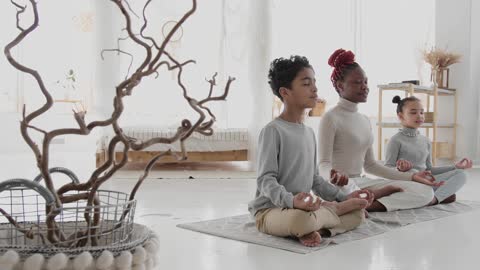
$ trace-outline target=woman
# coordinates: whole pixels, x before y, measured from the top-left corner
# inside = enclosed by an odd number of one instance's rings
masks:
[[[371,190],[375,196],[375,200],[366,210],[373,211],[391,211],[421,207],[429,204],[434,198],[431,186],[439,186],[444,183],[434,183],[429,177],[429,173],[424,171],[415,173],[401,172],[383,165],[375,160],[373,153],[373,136],[370,122],[368,117],[358,112],[358,103],[366,103],[369,91],[368,80],[364,71],[355,60],[355,55],[350,51],[339,49],[330,56],[329,63],[334,69],[331,76],[332,83],[340,97],[339,103],[324,115],[320,124],[319,139],[319,165],[320,175],[327,179],[331,176],[332,168],[345,174],[345,177],[336,177],[334,183],[338,185],[347,184],[343,187],[345,193],[364,188]],[[387,179],[374,179],[363,176],[363,169],[365,172]]]

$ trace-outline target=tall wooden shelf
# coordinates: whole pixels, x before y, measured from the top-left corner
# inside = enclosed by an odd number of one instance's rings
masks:
[[[437,129],[441,128],[452,129],[453,133],[452,146],[450,150],[450,157],[453,161],[455,154],[457,126],[457,97],[455,89],[447,88],[438,88],[435,83],[432,87],[421,86],[409,83],[392,83],[390,84],[378,85],[379,93],[378,124],[377,122],[378,130],[378,159],[382,160],[382,142],[383,144],[382,132],[384,128],[400,128],[401,126],[399,122],[383,122],[383,113],[382,109],[383,101],[383,91],[403,91],[405,96],[412,96],[418,94],[423,94],[427,96],[426,113],[433,113],[433,118],[431,123],[424,123],[421,128],[425,128],[427,137],[430,137],[430,129],[432,132],[432,159],[434,164],[436,163],[437,153]],[[438,98],[441,96],[448,96],[454,98],[453,123],[444,123],[438,121]],[[431,99],[433,99],[433,111],[430,111],[430,107]]]

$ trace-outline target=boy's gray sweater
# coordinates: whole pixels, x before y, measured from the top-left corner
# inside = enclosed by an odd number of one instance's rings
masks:
[[[257,188],[254,200],[249,203],[248,208],[253,217],[258,210],[277,207],[284,208],[293,208],[293,198],[295,194],[302,192],[308,192],[312,191],[323,199],[328,201],[341,200],[345,200],[347,195],[340,192],[338,187],[326,181],[319,175],[317,163],[316,146],[316,140],[313,130],[303,124],[293,123],[277,118],[264,127],[260,134],[257,152],[258,164],[258,168]]]

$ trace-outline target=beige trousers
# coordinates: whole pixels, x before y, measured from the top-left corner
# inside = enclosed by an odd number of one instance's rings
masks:
[[[331,208],[321,206],[318,210],[310,212],[298,209],[280,208],[273,208],[263,209],[257,212],[255,216],[257,229],[261,232],[275,236],[286,237],[288,236],[301,237],[309,233],[323,229],[329,230],[331,236],[354,229],[362,223],[364,219],[364,213],[360,210],[356,210],[343,215],[339,217]]]

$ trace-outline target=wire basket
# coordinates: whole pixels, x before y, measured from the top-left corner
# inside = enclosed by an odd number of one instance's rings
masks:
[[[70,249],[100,246],[120,246],[132,241],[132,232],[134,228],[134,214],[136,201],[130,201],[127,193],[105,190],[100,190],[96,192],[97,204],[88,207],[86,200],[63,204],[61,212],[54,218],[58,228],[55,232],[59,242],[53,243],[47,239],[48,228],[46,223],[47,217],[46,210],[49,205],[53,205],[54,201],[53,195],[45,188],[33,181],[22,179],[6,180],[0,184],[0,207],[3,211],[0,217],[0,249],[15,247],[36,250],[48,248],[55,249]],[[98,222],[86,222],[84,215],[88,210],[92,221],[94,216]],[[68,193],[65,195],[79,194],[78,193]],[[12,186],[8,183],[17,183]]]

